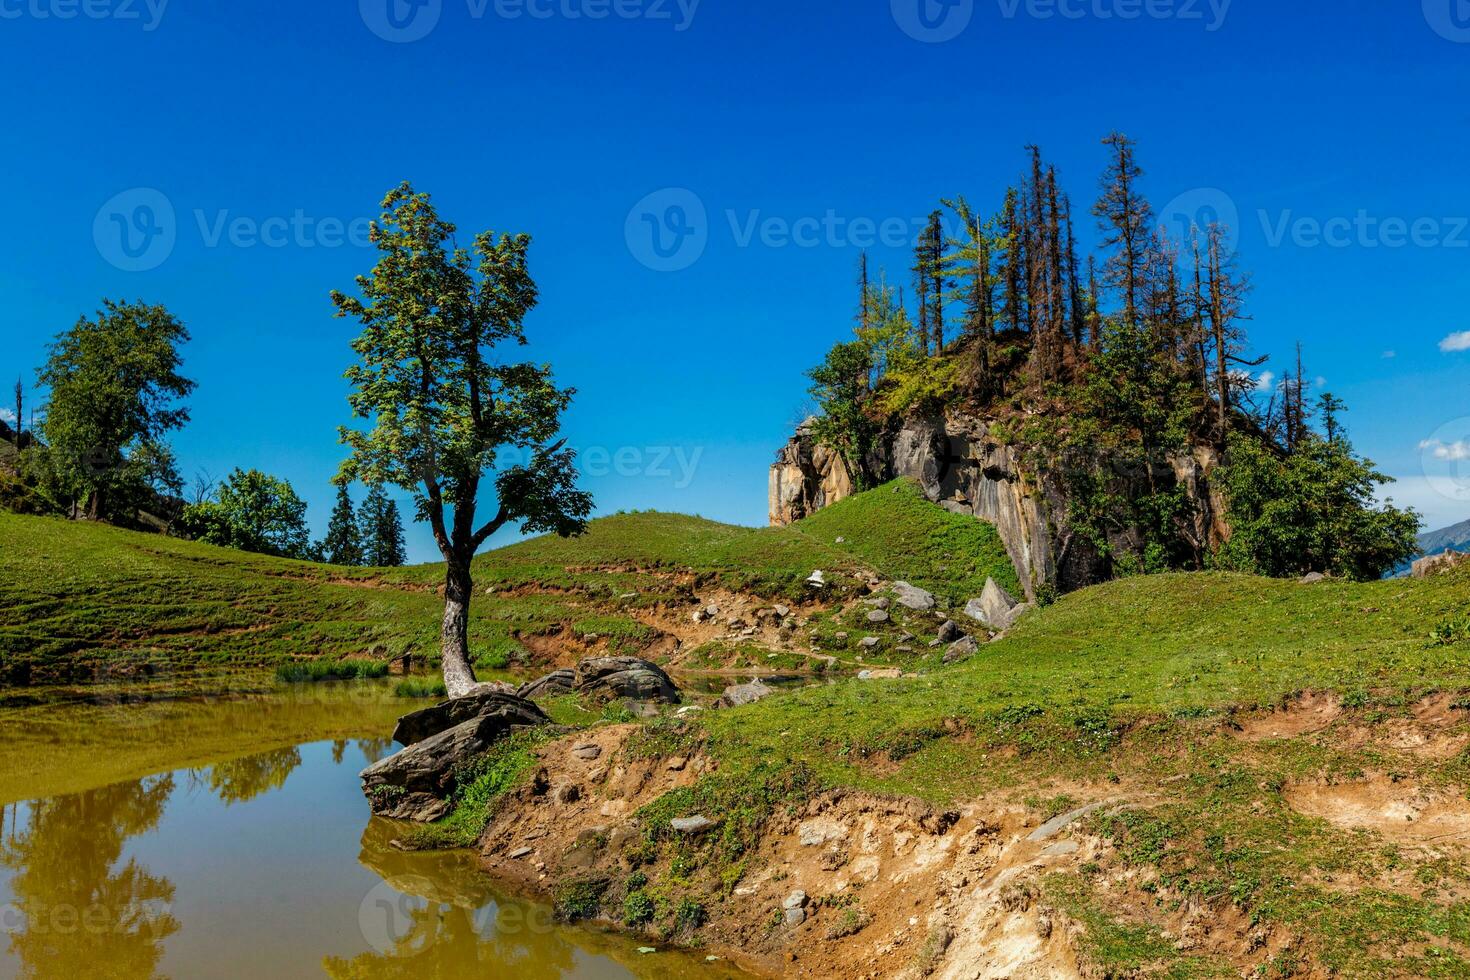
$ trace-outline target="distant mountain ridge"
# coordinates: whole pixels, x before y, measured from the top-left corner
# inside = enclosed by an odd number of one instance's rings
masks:
[[[1470,547],[1470,518],[1451,526],[1420,535],[1418,539],[1422,552],[1426,555],[1432,555],[1451,549],[1460,550]]]
[[[1417,539],[1420,550],[1415,559],[1436,555],[1450,550],[1461,551],[1470,551],[1470,518],[1454,525],[1421,534]],[[1395,569],[1390,576],[1401,576],[1410,573],[1412,561]]]

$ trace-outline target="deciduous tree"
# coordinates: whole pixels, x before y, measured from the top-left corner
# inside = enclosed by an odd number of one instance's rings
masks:
[[[455,244],[455,226],[440,218],[429,197],[404,183],[388,194],[370,236],[379,256],[372,272],[357,279],[358,295],[331,294],[339,316],[357,319],[364,329],[352,345],[359,361],[347,371],[353,414],[371,428],[341,430],[351,450],[341,477],[398,486],[413,494],[418,519],[427,521],[446,564],[445,607],[441,630],[442,669],[450,696],[466,695],[476,684],[468,649],[467,632],[474,554],[498,529],[516,523],[526,532],[582,533],[592,506],[590,495],[578,489],[574,454],[555,438],[573,391],[555,386],[549,366],[510,361],[500,349],[526,344],[523,322],[539,296],[528,268],[529,235],[480,233],[469,250]],[[493,472],[495,504],[483,509],[482,483]],[[519,463],[502,465],[508,450],[521,454]]]

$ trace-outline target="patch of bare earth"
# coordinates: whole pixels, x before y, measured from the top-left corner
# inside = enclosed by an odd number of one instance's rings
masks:
[[[1462,848],[1470,846],[1470,804],[1461,790],[1429,789],[1378,775],[1357,781],[1331,784],[1301,784],[1287,788],[1284,795],[1287,801],[1298,812],[1323,819],[1344,830],[1364,830],[1376,833],[1391,841],[1435,848]]]
[[[1306,693],[1285,707],[1271,712],[1254,714],[1237,719],[1239,726],[1238,737],[1248,741],[1292,738],[1317,733],[1329,727],[1342,713],[1342,704],[1336,695],[1320,693]]]
[[[742,877],[728,891],[702,897],[711,918],[698,935],[703,946],[759,974],[787,976],[863,978],[931,976],[969,980],[1080,977],[1088,974],[1076,951],[1081,928],[1040,901],[1040,877],[1055,871],[1075,871],[1085,862],[1106,859],[1106,844],[1079,832],[1083,815],[1119,802],[1110,797],[1044,825],[1019,806],[978,801],[952,811],[853,791],[833,791],[770,819]],[[629,761],[622,750],[636,726],[610,726],[562,739],[541,749],[543,768],[537,777],[507,800],[481,839],[482,865],[501,880],[546,895],[562,881],[594,874],[621,883],[636,868],[626,855],[644,835],[636,816],[640,808],[715,768],[705,757]],[[1218,923],[1202,911],[1188,928],[1200,945],[1222,933]],[[795,891],[806,894],[801,916],[786,916],[785,905]],[[1138,891],[1139,916],[1145,916],[1151,899]],[[1247,943],[1231,928],[1228,937],[1238,946]],[[656,881],[666,869],[644,868]]]

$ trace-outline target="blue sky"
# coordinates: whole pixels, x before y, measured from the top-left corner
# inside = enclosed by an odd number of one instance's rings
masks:
[[[0,69],[8,94],[0,143],[11,193],[0,251],[0,372],[32,378],[49,338],[108,295],[165,303],[189,325],[193,422],[173,440],[186,474],[252,465],[289,478],[307,500],[318,532],[329,510],[353,325],[333,318],[327,295],[373,263],[359,233],[387,189],[408,177],[468,234],[486,228],[530,231],[543,302],[529,320],[530,352],[580,391],[565,432],[585,453],[599,512],[657,506],[747,524],[765,523],[767,464],[805,408],[803,371],[850,328],[856,258],[866,245],[875,265],[906,269],[911,225],[942,197],[962,193],[989,211],[1020,172],[1027,143],[1041,144],[1081,211],[1092,203],[1104,157],[1099,138],[1116,128],[1139,140],[1148,194],[1163,215],[1236,214],[1243,263],[1254,275],[1252,338],[1278,375],[1300,339],[1312,374],[1350,403],[1349,427],[1359,447],[1402,482],[1391,492],[1425,511],[1431,527],[1470,517],[1470,349],[1470,311],[1470,203],[1464,169],[1470,142],[1470,5],[1463,0],[1386,3],[1364,0],[878,0],[814,3],[713,0],[256,0],[0,0]],[[409,529],[413,558],[435,557],[426,532]],[[646,214],[665,224],[656,249]]]

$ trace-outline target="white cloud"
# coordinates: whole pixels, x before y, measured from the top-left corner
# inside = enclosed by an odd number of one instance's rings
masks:
[[[1256,380],[1256,390],[1262,392],[1268,392],[1273,389],[1276,377],[1274,373],[1270,371],[1263,371]]]
[[[4,421],[8,424],[14,424],[17,419],[13,410],[4,408],[0,408],[0,421]]]
[[[1421,441],[1418,448],[1422,452],[1430,452],[1435,459],[1449,461],[1463,461],[1470,460],[1470,441],[1464,440],[1458,440],[1448,443],[1435,439]]]
[[[1396,357],[1396,351],[1392,350],[1387,350],[1383,352],[1382,357],[1384,359],[1392,359]]]
[[[1470,331],[1461,331],[1449,335],[1440,342],[1439,349],[1446,353],[1470,350]]]
[[[1409,506],[1420,512],[1424,520],[1424,530],[1433,530],[1451,525],[1470,518],[1470,487],[1465,482],[1446,478],[1416,475],[1398,477],[1396,481],[1380,488],[1375,495],[1381,501],[1392,499],[1398,506]]]

